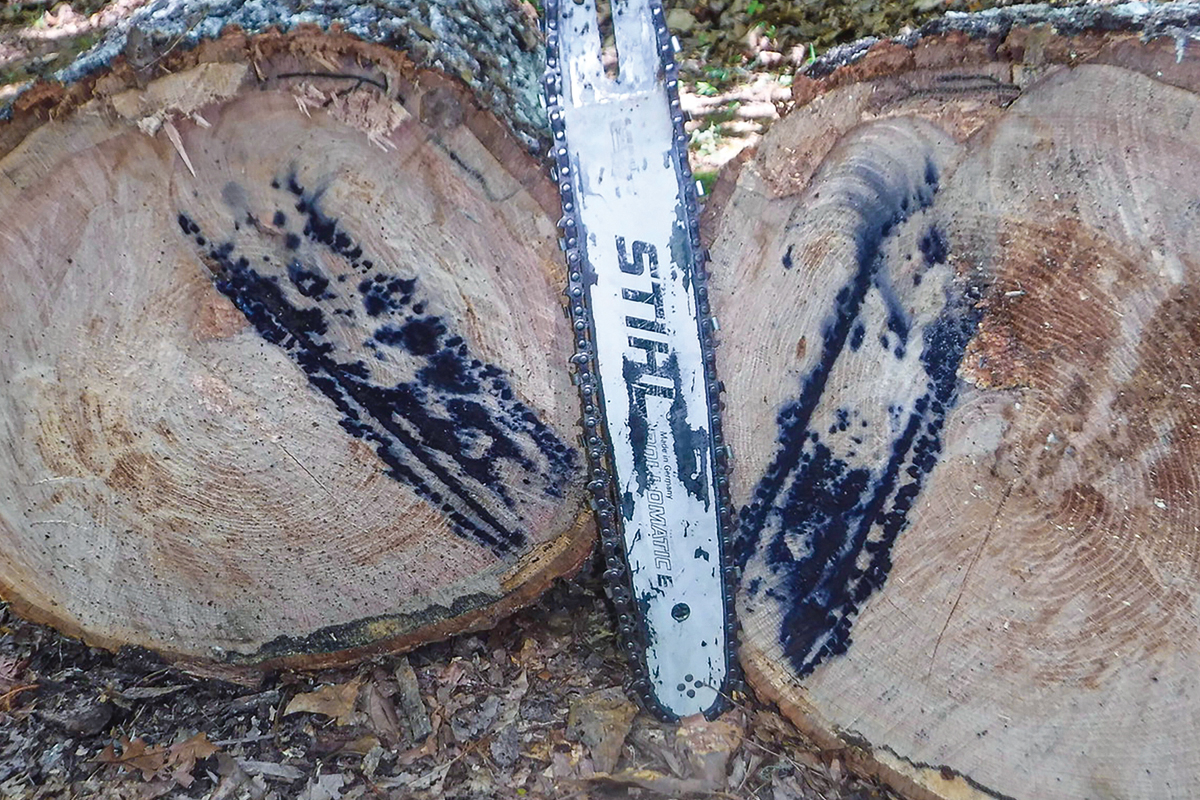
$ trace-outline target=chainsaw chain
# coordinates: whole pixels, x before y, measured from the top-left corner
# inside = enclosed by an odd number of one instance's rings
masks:
[[[573,0],[548,0],[545,4],[544,30],[547,47],[547,65],[543,86],[554,144],[548,156],[553,160],[552,175],[560,193],[563,215],[558,224],[568,269],[567,310],[575,340],[573,381],[579,386],[582,402],[583,438],[590,466],[591,505],[597,517],[607,592],[615,608],[621,646],[633,673],[626,689],[637,698],[644,709],[664,721],[676,720],[654,697],[646,659],[646,630],[635,604],[621,526],[615,507],[616,491],[610,468],[613,456],[602,413],[594,342],[595,328],[583,279],[584,256],[579,236],[583,229],[572,192],[570,155],[566,143],[559,44],[559,5]],[[733,692],[742,686],[736,652],[737,624],[733,608],[737,574],[732,562],[734,514],[729,491],[731,450],[724,440],[720,416],[724,386],[717,380],[715,358],[717,320],[711,313],[707,283],[708,254],[700,239],[697,190],[688,161],[688,139],[678,93],[678,71],[674,57],[675,47],[659,0],[650,0],[659,61],[673,123],[672,153],[678,165],[676,175],[684,203],[693,264],[692,282],[707,389],[711,455],[719,507],[720,565],[723,586],[726,677],[714,715],[728,707]]]

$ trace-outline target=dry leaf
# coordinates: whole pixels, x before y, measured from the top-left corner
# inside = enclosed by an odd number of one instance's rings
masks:
[[[21,676],[28,661],[11,656],[6,656],[0,655],[0,693],[7,691],[22,683]]]
[[[39,688],[39,684],[25,684],[27,685],[16,686],[0,694],[0,712],[7,712],[14,709],[13,700],[23,693]]]
[[[455,657],[443,668],[439,677],[439,682],[442,686],[451,690],[455,688],[465,675],[467,668],[463,661],[460,657]]]
[[[219,780],[208,800],[231,800],[236,797],[244,797],[248,796],[254,800],[262,800],[266,792],[256,785],[251,777],[239,764],[233,757],[222,752],[217,754],[217,773]]]
[[[366,709],[372,727],[383,741],[393,747],[397,745],[402,738],[398,717],[393,703],[381,690],[377,681],[372,681],[365,690]]]
[[[336,720],[336,724],[341,726],[354,724],[354,710],[363,680],[360,676],[345,684],[322,686],[313,692],[297,694],[289,703],[284,712],[284,716],[296,713],[312,713],[321,714]]]
[[[118,755],[113,744],[108,744],[96,759],[102,763],[113,764],[129,769],[135,769],[142,772],[144,780],[150,781],[166,766],[167,748],[158,745],[148,746],[140,737],[131,741],[126,737],[120,737],[121,753]]]
[[[186,788],[192,784],[193,780],[192,772],[198,760],[202,760],[216,754],[220,748],[209,741],[205,732],[200,732],[184,741],[171,746],[167,753],[167,767],[171,768],[171,777],[180,785]]]
[[[140,737],[131,741],[125,737],[120,738],[121,751],[118,755],[114,744],[107,745],[97,758],[100,763],[112,764],[141,772],[144,780],[150,781],[169,771],[169,779],[186,788],[194,782],[192,772],[197,762],[218,752],[219,748],[208,740],[205,733],[200,732],[190,738],[169,747],[158,745],[147,745]]]
[[[346,743],[338,750],[338,754],[355,754],[364,756],[368,753],[377,748],[381,748],[381,741],[376,735],[368,733],[358,737],[353,740]]]
[[[439,796],[443,793],[445,780],[451,767],[457,762],[457,758],[437,765],[420,775],[403,771],[394,777],[378,779],[375,784],[387,788],[398,788],[407,789],[409,793],[398,796],[408,796],[415,792],[427,792],[433,796]]]
[[[28,659],[20,659],[9,656],[0,656],[0,712],[10,711],[13,707],[13,700],[22,693],[38,688],[38,684],[34,682],[22,683],[22,678],[28,663]]]

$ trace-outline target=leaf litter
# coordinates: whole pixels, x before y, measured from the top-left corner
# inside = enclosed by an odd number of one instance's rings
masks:
[[[276,672],[252,687],[197,676],[171,667],[149,652],[129,647],[113,655],[15,618],[0,604],[0,697],[17,686],[31,686],[0,707],[0,798],[16,800],[51,798],[191,798],[195,800],[351,800],[359,798],[578,798],[720,797],[771,800],[867,800],[895,798],[886,788],[851,775],[842,752],[820,752],[776,712],[749,699],[715,722],[693,717],[675,726],[661,723],[636,710],[620,685],[627,672],[614,636],[597,564],[575,579],[558,583],[541,602],[491,629],[341,670]]]

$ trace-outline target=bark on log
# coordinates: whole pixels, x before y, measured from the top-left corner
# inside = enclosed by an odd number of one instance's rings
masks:
[[[901,42],[878,43],[833,73],[795,81],[800,105],[770,131],[755,155],[722,177],[707,219],[722,337],[720,361],[730,403],[725,426],[736,457],[734,492],[740,511],[742,659],[752,687],[820,739],[918,798],[1180,798],[1200,795],[1200,627],[1200,515],[1197,458],[1200,441],[1200,69],[1196,6],[1161,6],[1151,21],[1171,35],[1139,39],[1148,6],[1064,11],[1004,11],[939,26]]]
[[[20,96],[0,134],[0,261],[4,269],[0,474],[0,594],[22,613],[103,645],[139,644],[180,657],[243,663],[316,665],[410,645],[490,622],[580,564],[592,544],[576,437],[579,403],[566,369],[573,340],[559,301],[564,284],[554,222],[558,200],[542,166],[527,153],[538,134],[536,46],[519,38],[529,25],[510,4],[484,1],[425,7],[430,21],[386,4],[318,6],[358,35],[293,24],[313,18],[259,3],[217,3],[206,17],[166,17],[158,5],[74,72],[71,84],[36,86]],[[393,43],[404,31],[429,33],[428,58],[477,83],[474,90],[367,38]],[[475,102],[480,95],[512,124],[515,135]]]

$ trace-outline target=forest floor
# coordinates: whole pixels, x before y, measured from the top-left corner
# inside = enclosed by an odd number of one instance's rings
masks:
[[[868,800],[895,797],[886,789],[849,773],[840,752],[819,751],[775,711],[748,698],[717,721],[664,725],[637,711],[620,687],[626,671],[613,635],[614,626],[594,564],[573,580],[561,582],[538,603],[492,629],[340,671],[274,673],[250,687],[180,672],[145,651],[103,652],[16,618],[0,602],[0,799],[61,797],[352,800],[356,798],[513,798],[706,797],[784,800]],[[668,20],[679,36],[694,167],[703,181],[743,147],[751,146],[790,101],[790,76],[828,46],[867,35],[894,34],[939,12],[985,5],[937,0],[698,0],[674,4]],[[6,0],[0,12],[0,103],[22,84],[59,69],[145,0],[76,0],[73,4]]]
[[[0,798],[157,798],[351,800],[358,798],[508,798],[549,799],[705,797],[774,800],[896,800],[887,789],[848,773],[840,752],[820,751],[774,711],[748,698],[716,721],[690,720],[679,726],[660,723],[636,709],[620,685],[626,669],[613,634],[613,625],[594,564],[573,580],[560,582],[537,604],[489,630],[336,671],[274,673],[251,687],[180,672],[144,650],[100,651],[18,619],[0,606]]]

